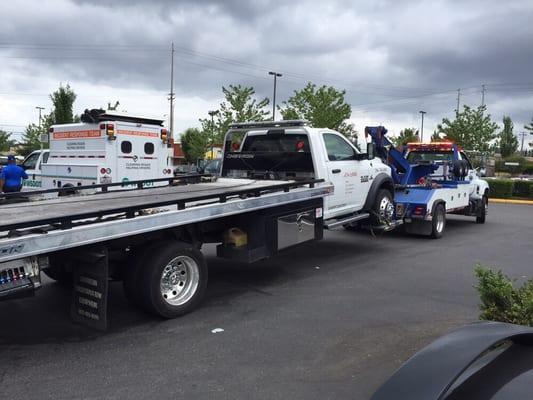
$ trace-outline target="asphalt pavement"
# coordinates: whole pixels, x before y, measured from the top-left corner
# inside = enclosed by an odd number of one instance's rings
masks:
[[[478,225],[470,218],[452,216],[443,239],[435,240],[395,232],[373,238],[367,234],[342,231],[326,232],[324,240],[288,250],[276,258],[251,266],[215,259],[213,248],[207,248],[210,279],[206,302],[195,312],[175,320],[162,320],[137,310],[126,302],[119,282],[111,283],[109,308],[110,328],[104,334],[71,323],[68,314],[71,291],[48,280],[34,298],[0,302],[0,399],[365,399],[413,353],[436,338],[459,326],[477,320],[478,300],[474,285],[473,268],[476,263],[499,267],[519,281],[532,276],[533,245],[533,206],[491,204],[486,225]],[[224,331],[212,333],[217,327]]]

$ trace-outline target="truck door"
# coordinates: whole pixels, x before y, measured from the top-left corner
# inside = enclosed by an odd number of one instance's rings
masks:
[[[323,139],[327,155],[326,166],[328,179],[334,186],[334,194],[326,197],[327,208],[330,213],[339,215],[360,209],[363,201],[363,194],[358,183],[361,178],[360,161],[356,160],[357,151],[345,138],[338,134],[334,133],[323,133]]]
[[[37,190],[41,189],[42,182],[41,181],[41,165],[43,162],[46,163],[48,159],[49,154],[48,150],[43,152],[43,156],[41,159],[41,151],[35,151],[26,157],[21,166],[25,171],[28,176],[28,179],[23,181],[23,190]]]

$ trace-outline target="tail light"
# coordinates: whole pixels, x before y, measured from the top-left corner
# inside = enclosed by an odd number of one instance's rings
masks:
[[[101,168],[100,171],[101,174],[106,174],[106,170],[107,172],[106,168]]]
[[[167,142],[168,138],[168,130],[164,128],[162,128],[160,134],[161,140],[165,143]]]
[[[416,205],[413,211],[414,216],[415,215],[424,215],[425,213],[425,206],[420,205]]]

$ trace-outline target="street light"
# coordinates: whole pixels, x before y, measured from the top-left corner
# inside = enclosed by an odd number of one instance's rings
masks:
[[[276,87],[277,79],[278,77],[282,77],[282,74],[277,72],[271,71],[267,73],[274,76],[274,80],[273,99],[273,104],[272,119],[274,122],[275,118],[275,114],[276,96]]]
[[[418,112],[421,114],[421,127],[420,142],[423,142],[423,138],[424,120],[424,116],[426,113],[426,112],[421,110],[421,111]]]
[[[211,117],[211,159],[214,159],[214,116],[218,114],[220,112],[217,110],[213,110],[208,112],[208,113]]]

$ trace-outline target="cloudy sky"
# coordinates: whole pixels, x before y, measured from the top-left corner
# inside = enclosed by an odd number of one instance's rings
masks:
[[[253,85],[259,97],[272,97],[272,80],[267,71],[274,70],[283,74],[278,83],[278,104],[309,81],[345,89],[352,108],[352,121],[361,132],[365,125],[383,124],[395,133],[405,127],[420,127],[420,110],[426,111],[425,136],[429,135],[444,116],[452,117],[457,103],[457,88],[461,89],[460,103],[475,106],[480,105],[482,84],[486,85],[485,101],[494,120],[501,124],[502,115],[510,115],[515,123],[515,132],[520,133],[533,114],[533,1],[462,0],[421,1],[401,0],[324,0],[260,1],[170,0],[20,0],[0,2],[0,127],[19,137],[26,124],[39,120],[36,105],[51,109],[48,95],[61,84],[69,83],[78,95],[75,107],[77,113],[119,100],[121,110],[165,117],[168,113],[168,102],[171,42],[175,43],[175,131],[194,125],[221,101],[221,86],[232,84]]]

